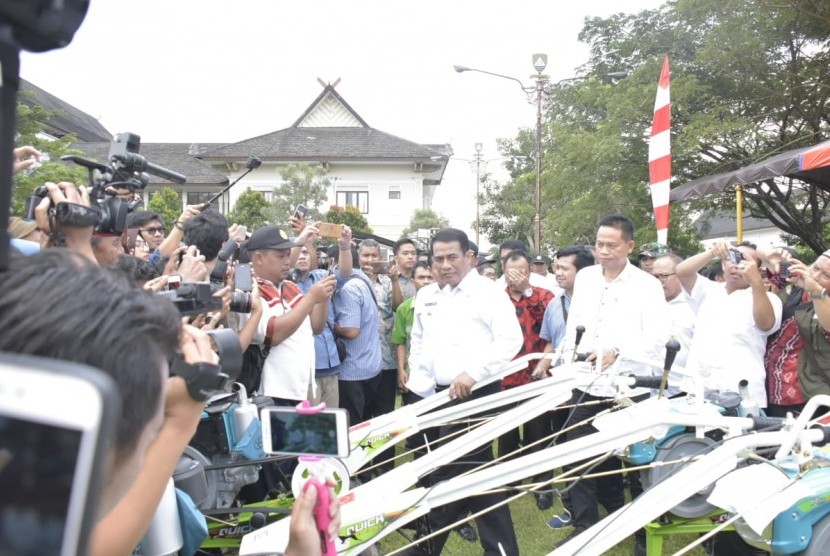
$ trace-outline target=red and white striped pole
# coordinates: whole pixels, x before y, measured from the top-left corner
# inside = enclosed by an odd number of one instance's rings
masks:
[[[671,171],[670,125],[671,121],[670,108],[670,83],[669,60],[667,55],[663,62],[655,103],[653,125],[649,145],[649,166],[650,188],[656,223],[658,242],[667,244],[667,239],[669,223],[669,202]]]

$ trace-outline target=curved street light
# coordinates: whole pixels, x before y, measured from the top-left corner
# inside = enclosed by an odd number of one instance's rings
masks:
[[[535,144],[536,172],[534,229],[535,248],[538,252],[541,248],[541,181],[542,159],[541,137],[542,123],[542,104],[543,96],[551,93],[551,87],[565,82],[584,80],[591,76],[572,77],[560,80],[552,84],[548,83],[548,76],[542,73],[547,66],[547,54],[533,54],[533,66],[537,73],[532,77],[535,81],[534,86],[527,86],[517,78],[484,70],[457,65],[453,66],[454,70],[459,73],[471,71],[515,81],[528,96],[530,102],[535,102],[537,109]],[[611,72],[602,76],[617,80],[627,76],[627,72]]]

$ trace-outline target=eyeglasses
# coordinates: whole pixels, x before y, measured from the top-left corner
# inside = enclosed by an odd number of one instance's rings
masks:
[[[164,227],[158,226],[160,227],[150,227],[143,229],[139,230],[143,232],[147,232],[151,235],[160,234],[164,234],[165,230]]]
[[[653,274],[653,276],[663,283],[667,281],[667,279],[671,276],[676,275],[676,272],[674,273]]]

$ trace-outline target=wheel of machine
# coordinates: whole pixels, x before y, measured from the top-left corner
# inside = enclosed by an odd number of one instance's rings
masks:
[[[658,447],[654,463],[672,461],[686,457],[706,454],[716,443],[708,437],[697,438],[692,434],[680,434],[669,439]],[[705,489],[693,495],[670,510],[675,515],[686,518],[695,518],[704,516],[716,509],[706,501],[715,485],[711,485]],[[647,489],[661,482],[677,471],[679,465],[661,465],[652,467],[642,474],[643,487]]]
[[[325,458],[318,461],[308,462],[300,459],[292,475],[292,489],[295,499],[299,497],[306,482],[315,473],[322,473],[323,476],[332,477],[336,483],[335,494],[339,496],[349,491],[350,483],[350,479],[348,471],[344,464],[338,460],[333,458]]]
[[[827,515],[816,523],[813,527],[812,537],[810,543],[806,549],[799,556],[827,556],[830,552],[830,515]]]

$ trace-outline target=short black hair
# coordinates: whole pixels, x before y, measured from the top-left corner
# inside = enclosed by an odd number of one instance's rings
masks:
[[[183,233],[183,242],[189,246],[194,245],[205,258],[205,261],[211,261],[216,258],[222,246],[229,238],[228,229],[229,225],[226,217],[218,211],[210,209],[194,216],[185,223]]]
[[[12,256],[9,269],[0,275],[0,350],[86,364],[99,369],[114,379],[118,389],[121,407],[113,438],[116,464],[131,455],[139,438],[161,403],[162,367],[175,353],[181,326],[179,313],[169,300],[132,286],[123,274],[110,268],[98,266],[73,251],[62,249],[50,249],[28,257]]]
[[[529,269],[532,261],[529,256],[525,251],[516,249],[507,254],[502,261],[502,265],[506,264],[507,262],[521,260],[525,260],[528,264]]]
[[[430,264],[426,261],[417,261],[413,267],[413,278],[415,270],[419,268],[427,270],[429,272],[431,272]]]
[[[602,218],[598,223],[598,227],[609,227],[617,229],[621,232],[623,238],[627,241],[633,241],[635,237],[635,227],[631,219],[623,215],[609,215]]]
[[[163,218],[155,212],[143,210],[140,210],[129,213],[127,217],[127,228],[139,228],[154,220],[158,220],[163,225],[165,224]]]
[[[414,241],[410,238],[402,238],[394,243],[393,248],[393,255],[397,255],[400,249],[404,245],[409,244],[413,246],[416,250],[416,255],[418,251],[417,246]]]
[[[338,264],[340,251],[339,245],[335,243],[331,245],[327,248],[326,252],[330,261],[330,266]],[[352,255],[352,263],[354,268],[359,268],[359,255],[357,246],[352,245],[350,250]]]
[[[510,249],[512,251],[516,250],[520,250],[526,252],[527,250],[526,244],[520,240],[506,240],[500,244],[499,248],[499,252],[500,252],[506,249]]]
[[[141,286],[148,281],[156,278],[161,275],[154,266],[145,260],[135,256],[126,254],[119,256],[113,268],[124,273],[127,278],[136,286]]]
[[[435,233],[432,238],[430,245],[430,254],[434,256],[434,246],[436,242],[449,243],[458,242],[460,246],[462,254],[466,254],[470,249],[468,236],[462,230],[451,228],[443,228]]]
[[[575,256],[574,265],[578,271],[586,267],[596,264],[594,253],[587,247],[579,245],[571,245],[561,249],[556,253],[557,258],[561,258],[571,256]]]

